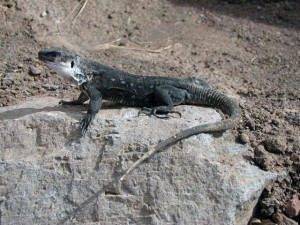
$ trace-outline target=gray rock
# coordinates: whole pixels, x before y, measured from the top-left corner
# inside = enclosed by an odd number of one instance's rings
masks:
[[[239,136],[239,139],[240,143],[245,144],[250,142],[250,140],[249,136],[245,133],[241,133]]]
[[[140,157],[160,140],[173,135],[180,130],[197,124],[221,120],[220,116],[212,109],[193,106],[180,106],[175,108],[182,113],[182,118],[173,118],[166,120],[143,116],[137,117],[138,109],[125,107],[120,108],[104,106],[95,119],[86,135],[82,138],[77,121],[83,116],[84,107],[69,107],[57,106],[59,99],[44,96],[16,106],[0,108],[0,126],[1,162],[0,166],[1,194],[0,198],[1,222],[5,224],[104,224],[247,224],[260,195],[266,184],[275,179],[276,174],[264,172],[242,158],[252,150],[248,147],[229,142],[230,131],[220,134],[202,134],[186,139],[164,151],[156,154],[137,168],[124,180],[121,195],[117,195],[109,183],[116,177],[124,172]]]
[[[286,138],[283,136],[275,136],[277,137],[272,137],[265,140],[265,144],[266,150],[272,153],[280,154],[284,154],[287,148]]]

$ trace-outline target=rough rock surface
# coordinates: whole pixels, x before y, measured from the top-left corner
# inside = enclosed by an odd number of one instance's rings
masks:
[[[259,169],[246,160],[252,149],[230,142],[230,131],[222,134],[203,134],[189,138],[152,157],[124,179],[122,195],[116,195],[113,190],[104,188],[113,178],[121,174],[146,151],[160,140],[166,138],[182,129],[196,124],[220,120],[220,116],[213,109],[193,106],[180,106],[176,108],[182,113],[182,117],[165,120],[143,116],[137,117],[138,109],[125,107],[107,105],[99,112],[86,136],[82,137],[77,122],[84,112],[84,107],[67,107],[57,106],[58,99],[49,97],[37,98],[16,106],[0,108],[0,132],[1,156],[0,173],[1,187],[0,206],[1,224],[76,224],[82,223],[117,224],[247,224],[253,209],[265,185],[273,180],[277,175]]]

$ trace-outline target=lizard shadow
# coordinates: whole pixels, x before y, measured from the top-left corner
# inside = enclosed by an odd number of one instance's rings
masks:
[[[67,106],[58,105],[54,106],[48,106],[41,108],[31,108],[33,107],[27,108],[19,108],[6,111],[2,112],[0,112],[0,121],[2,120],[17,119],[22,117],[40,112],[52,112],[57,111],[64,112],[69,116],[75,119],[79,119],[79,117],[84,115],[86,113],[84,113],[87,109],[87,104],[83,104],[85,105]],[[104,102],[106,103],[103,103],[103,108],[100,110],[118,109],[122,108],[122,105],[114,103],[114,104],[108,102]],[[79,115],[80,112],[83,115]]]

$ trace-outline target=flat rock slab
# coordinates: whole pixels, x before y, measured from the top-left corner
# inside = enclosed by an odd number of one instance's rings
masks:
[[[276,174],[263,171],[245,160],[252,150],[248,147],[230,142],[230,131],[214,134],[202,134],[185,139],[166,150],[156,154],[137,168],[124,180],[121,195],[116,195],[114,191],[107,188],[107,184],[123,173],[140,157],[159,141],[171,136],[183,129],[203,123],[218,121],[222,118],[214,109],[194,106],[179,106],[175,108],[183,114],[181,118],[162,119],[145,116],[137,116],[139,109],[106,104],[97,115],[86,135],[82,137],[79,127],[78,121],[85,113],[85,106],[58,106],[59,99],[47,97],[33,99],[17,106],[0,108],[0,154],[1,158],[0,171],[1,188],[0,205],[1,224],[118,224],[247,224],[253,209],[264,187],[275,178]]]

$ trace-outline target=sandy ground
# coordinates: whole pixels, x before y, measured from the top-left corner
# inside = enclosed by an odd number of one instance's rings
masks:
[[[243,120],[233,132],[238,142],[252,146],[255,150],[251,160],[264,170],[280,172],[285,171],[287,175],[265,190],[256,211],[255,217],[272,219],[276,223],[278,213],[283,213],[299,222],[300,218],[289,212],[290,202],[300,198],[300,128],[300,12],[300,1],[253,1],[243,4],[230,4],[220,1],[141,0],[135,1],[125,0],[121,1],[97,0],[84,1],[54,0],[1,0],[0,5],[0,50],[1,54],[0,67],[0,107],[13,105],[24,101],[31,96],[55,96],[65,99],[75,98],[79,93],[78,88],[57,77],[37,61],[37,53],[41,48],[54,46],[70,48],[100,62],[136,74],[179,77],[194,76],[208,81],[214,88],[240,100],[240,104],[243,111]],[[49,85],[54,90],[48,90]]]

